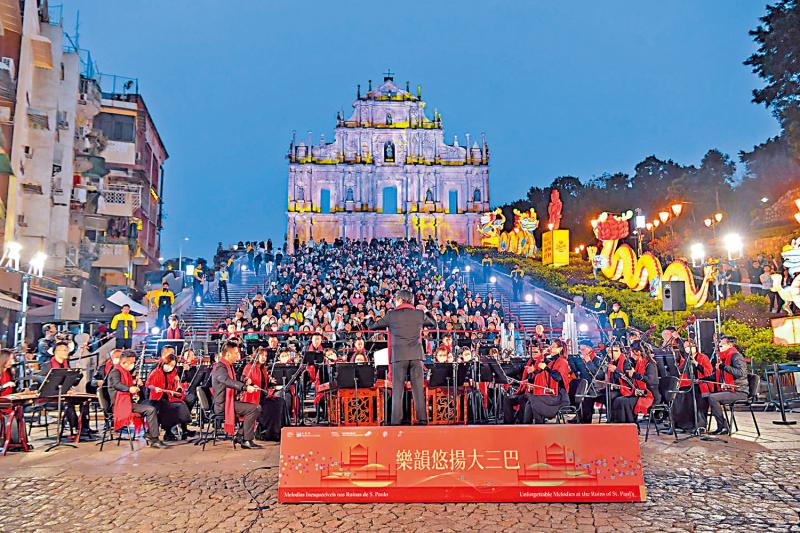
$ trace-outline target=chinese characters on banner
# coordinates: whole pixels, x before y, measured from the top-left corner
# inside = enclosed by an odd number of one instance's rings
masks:
[[[323,428],[283,428],[279,480],[279,502],[304,502],[569,502],[644,501],[646,497],[636,428],[632,425],[462,426]]]

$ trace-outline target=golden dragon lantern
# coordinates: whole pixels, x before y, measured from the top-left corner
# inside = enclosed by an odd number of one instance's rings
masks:
[[[714,279],[714,267],[710,265],[704,266],[702,283],[698,286],[686,261],[678,260],[672,262],[663,268],[659,259],[649,251],[637,257],[636,252],[628,244],[618,242],[628,237],[630,230],[628,221],[632,216],[632,211],[619,215],[614,215],[607,212],[602,213],[593,223],[595,236],[602,244],[598,254],[601,258],[599,271],[609,279],[622,282],[629,288],[636,291],[648,290],[659,299],[661,299],[661,281],[681,281],[685,282],[687,306],[700,307],[707,301],[710,285]]]

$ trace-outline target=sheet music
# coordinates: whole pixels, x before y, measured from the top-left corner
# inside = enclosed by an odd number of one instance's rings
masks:
[[[377,368],[377,366],[389,366],[389,352],[388,348],[383,348],[385,349],[376,350],[373,355],[374,355],[374,364]]]

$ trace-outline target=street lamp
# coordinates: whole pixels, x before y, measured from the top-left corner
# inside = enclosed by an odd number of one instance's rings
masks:
[[[3,254],[0,260],[0,267],[9,272],[21,273],[22,279],[20,319],[15,338],[15,348],[19,349],[25,343],[27,320],[29,287],[31,278],[42,278],[47,256],[43,251],[36,251],[29,261],[28,269],[24,271],[20,269],[20,263],[22,244],[9,240],[5,245]],[[20,375],[24,379],[26,375],[26,361],[24,352],[20,357]]]
[[[721,221],[723,218],[723,213],[719,212],[714,214],[714,218],[717,223],[721,222]]]
[[[680,203],[676,203],[671,206],[671,210],[674,215],[676,217],[680,215],[682,211],[683,205]]]
[[[653,221],[653,225],[656,229],[657,228],[659,227],[661,223],[660,220],[656,219]]]
[[[702,243],[695,243],[690,246],[690,256],[693,267],[697,267],[702,265],[705,260],[705,252],[704,247]]]
[[[728,260],[735,260],[741,258],[743,254],[743,241],[740,235],[735,233],[733,233],[725,236],[723,240],[728,256]]]
[[[660,218],[661,223],[666,223],[668,220],[670,215],[668,211],[662,211],[658,213],[659,220]]]
[[[179,247],[179,266],[178,271],[181,272],[183,271],[183,266],[182,262],[183,258],[183,243],[189,241],[189,237],[184,237],[182,241],[180,242]],[[185,283],[182,285],[185,286]]]

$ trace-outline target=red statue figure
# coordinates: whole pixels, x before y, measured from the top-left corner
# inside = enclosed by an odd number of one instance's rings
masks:
[[[562,216],[562,203],[559,192],[556,188],[551,189],[550,202],[548,208],[548,212],[549,216],[548,225],[552,224],[552,229],[554,230],[559,229]]]

